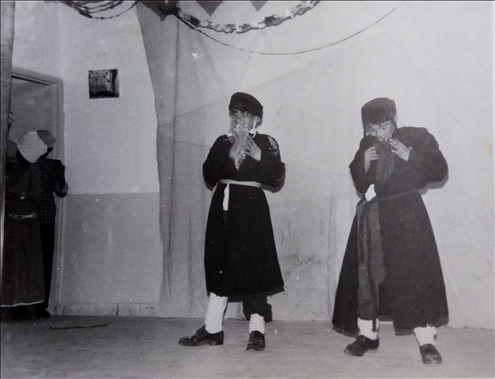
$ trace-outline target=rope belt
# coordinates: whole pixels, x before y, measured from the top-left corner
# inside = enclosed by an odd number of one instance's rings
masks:
[[[30,214],[25,215],[13,214],[9,214],[6,216],[10,219],[16,220],[20,220],[32,218],[36,218],[37,216],[37,214],[35,212]]]
[[[227,185],[225,189],[224,190],[223,209],[224,211],[228,211],[229,194],[230,190],[229,188],[231,184],[248,186],[253,187],[260,188],[263,186],[259,183],[254,181],[239,181],[227,179],[221,179],[219,182]]]
[[[376,321],[378,310],[378,301],[377,286],[385,279],[385,271],[383,261],[383,254],[378,211],[378,203],[417,193],[420,193],[417,189],[401,193],[383,197],[374,197],[368,202],[365,197],[358,203],[356,212],[358,223],[358,242],[359,264],[367,275],[361,278],[360,282],[360,286],[365,286],[370,293],[372,300],[372,310],[373,330],[376,331]],[[367,283],[363,283],[366,279]]]

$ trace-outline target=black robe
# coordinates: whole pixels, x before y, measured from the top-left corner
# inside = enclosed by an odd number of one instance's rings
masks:
[[[375,141],[374,137],[368,136],[363,138],[350,168],[355,187],[360,194],[364,194],[372,183],[374,185],[377,198],[393,197],[388,200],[378,202],[380,232],[385,270],[385,281],[380,285],[379,296],[379,315],[391,317],[397,334],[409,334],[416,327],[429,325],[440,326],[448,323],[448,309],[445,289],[439,256],[431,224],[419,190],[423,188],[429,183],[442,181],[447,175],[448,167],[435,139],[425,128],[404,127],[395,130],[392,137],[400,141],[407,147],[412,147],[408,162],[394,154],[392,174],[385,180],[376,181],[377,162],[373,161],[368,172],[364,172],[364,153]],[[336,331],[348,334],[357,335],[358,250],[358,223],[355,217],[349,236],[336,292],[334,312],[332,322]],[[409,193],[404,196],[392,196],[405,193]]]
[[[237,171],[233,158],[228,157],[232,144],[226,135],[220,136],[213,145],[203,166],[203,173],[206,184],[210,187],[216,186],[211,203],[207,223],[205,241],[205,270],[207,291],[212,292],[219,296],[229,296],[232,300],[249,295],[264,294],[269,295],[283,290],[284,285],[278,260],[268,204],[263,189],[244,185],[230,184],[228,211],[226,219],[222,205],[226,184],[218,183],[222,178],[238,181],[255,181],[269,188],[281,187],[285,176],[285,166],[281,159],[277,142],[269,135],[257,134],[252,138],[262,152],[260,162],[247,155]]]
[[[6,176],[5,207],[4,242],[2,273],[1,306],[6,307],[33,305],[44,302],[44,287],[43,264],[39,219],[36,211],[41,199],[41,183],[40,162],[32,163],[27,162],[18,152],[18,157],[15,163],[7,165]]]

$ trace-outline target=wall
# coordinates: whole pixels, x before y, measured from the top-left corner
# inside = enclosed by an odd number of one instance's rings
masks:
[[[54,280],[57,284],[50,305],[57,313],[74,314],[154,314],[161,281],[162,256],[158,230],[158,187],[156,163],[156,120],[153,95],[140,30],[133,10],[113,20],[91,20],[61,3],[33,2],[16,2],[16,21],[13,65],[61,78],[64,84],[65,140],[65,160],[67,180],[70,186],[69,195],[59,205],[59,218],[61,226],[61,251]],[[89,99],[88,70],[118,68],[120,77],[120,97],[112,99]]]
[[[57,4],[37,1],[15,1],[15,20],[14,39],[13,66],[30,70],[59,78],[61,77],[60,46],[60,35],[58,11],[59,7]]]
[[[63,237],[62,278],[60,282],[59,311],[68,314],[154,314],[161,281],[162,256],[158,230],[158,187],[156,163],[156,119],[152,89],[139,26],[133,10],[113,20],[96,20],[82,17],[70,7],[62,6],[60,10],[61,30],[61,69],[65,84],[66,148],[66,163],[70,193],[67,198]],[[118,69],[120,90],[119,98],[90,99],[88,95],[88,70]]]

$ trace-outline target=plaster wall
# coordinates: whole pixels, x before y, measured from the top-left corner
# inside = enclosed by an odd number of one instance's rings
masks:
[[[83,17],[73,9],[59,3],[35,1],[17,1],[13,65],[62,79],[64,87],[65,143],[64,160],[69,191],[68,196],[58,203],[59,250],[50,305],[55,312],[69,314],[154,314],[159,297],[162,269],[162,253],[158,230],[158,186],[156,162],[156,118],[148,68],[136,15],[132,11],[112,20],[96,20]],[[118,69],[120,80],[120,97],[111,99],[89,99],[88,70]]]
[[[70,188],[64,221],[62,269],[57,305],[61,314],[154,314],[159,295],[162,271],[162,252],[158,229],[158,185],[156,161],[156,119],[153,94],[140,30],[135,13],[131,10],[115,19],[98,20],[82,17],[70,7],[60,7],[61,71],[65,82],[66,148],[67,175]],[[119,98],[89,99],[88,70],[117,69],[119,77]]]
[[[61,77],[61,61],[60,57],[61,51],[60,42],[59,5],[54,3],[37,1],[15,1],[15,8],[13,60],[13,66],[34,71],[43,74],[59,78]]]

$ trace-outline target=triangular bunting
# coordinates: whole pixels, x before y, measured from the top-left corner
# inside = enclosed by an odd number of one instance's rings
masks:
[[[223,1],[217,1],[197,0],[197,3],[207,12],[209,16],[211,16],[222,2]]]
[[[257,11],[258,11],[268,2],[266,1],[251,1],[252,5],[254,6]]]

